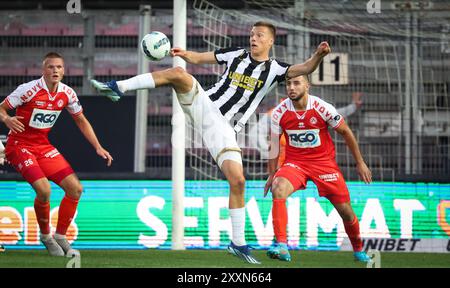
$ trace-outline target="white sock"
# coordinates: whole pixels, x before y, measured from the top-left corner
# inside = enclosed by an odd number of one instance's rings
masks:
[[[42,232],[40,236],[41,240],[45,240],[43,241],[50,239],[51,238],[51,234],[42,234]]]
[[[233,209],[229,209],[230,216],[232,224],[232,241],[235,245],[240,246],[246,245],[245,234],[245,221],[246,217],[245,212],[245,207],[241,208]]]
[[[119,90],[123,93],[130,90],[149,89],[155,88],[155,83],[153,77],[151,73],[144,73],[146,74],[141,74],[131,78],[127,79],[128,80],[117,81],[117,83]]]
[[[63,239],[67,237],[64,235],[60,235],[62,234],[55,233],[54,236],[55,239]]]

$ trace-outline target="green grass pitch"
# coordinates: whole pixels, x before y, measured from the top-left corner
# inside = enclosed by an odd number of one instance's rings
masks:
[[[291,251],[292,261],[286,262],[270,259],[265,255],[265,251],[253,251],[254,256],[263,263],[259,265],[253,265],[245,263],[236,257],[229,254],[224,250],[187,250],[183,251],[155,250],[81,250],[80,268],[365,268],[366,264],[354,262],[352,252],[299,251]],[[0,253],[0,268],[64,268],[70,259],[63,257],[52,257],[48,255],[46,250],[10,250]],[[381,268],[450,268],[450,254],[440,253],[395,253],[381,252]]]

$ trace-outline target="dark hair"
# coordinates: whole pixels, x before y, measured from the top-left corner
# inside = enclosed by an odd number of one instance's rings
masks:
[[[301,75],[294,77],[289,78],[287,75],[287,73],[285,79],[287,83],[287,80],[289,80],[293,78],[296,78],[301,76],[307,83],[307,84],[311,86],[310,75],[312,74],[307,74]]]
[[[269,28],[272,34],[274,39],[276,38],[276,28],[272,23],[264,21],[258,21],[252,26],[255,27],[260,27],[260,26]]]
[[[62,55],[58,54],[60,53],[54,52],[50,52],[48,53],[44,56],[43,61],[44,61],[49,58],[59,58],[63,59]]]

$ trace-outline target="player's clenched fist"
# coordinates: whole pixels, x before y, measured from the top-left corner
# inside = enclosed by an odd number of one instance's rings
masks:
[[[175,47],[171,49],[170,54],[173,57],[177,56],[182,57],[186,55],[186,51],[180,48],[176,47]]]
[[[324,41],[325,42],[321,42],[316,50],[316,52],[320,57],[324,57],[325,56],[331,52],[331,49],[328,43]]]

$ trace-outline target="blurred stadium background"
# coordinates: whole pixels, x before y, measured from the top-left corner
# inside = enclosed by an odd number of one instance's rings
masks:
[[[329,41],[333,52],[312,76],[312,93],[339,107],[350,105],[354,91],[362,93],[362,106],[347,119],[359,142],[363,154],[373,172],[375,183],[369,186],[360,184],[351,154],[342,139],[333,134],[337,150],[337,160],[349,184],[354,208],[360,220],[367,247],[384,251],[449,252],[450,227],[450,3],[446,1],[354,1],[266,0],[214,1],[187,1],[187,50],[206,51],[227,46],[248,47],[248,35],[252,24],[259,20],[269,20],[279,28],[272,56],[287,63],[300,63],[307,59],[321,41]],[[81,1],[81,13],[68,13],[65,1],[23,1],[2,2],[0,13],[0,101],[20,84],[40,77],[41,57],[50,51],[63,53],[66,63],[65,83],[74,88],[101,141],[115,159],[113,167],[107,168],[81,136],[67,114],[61,117],[51,133],[51,140],[73,166],[83,181],[85,190],[72,231],[75,247],[123,249],[171,248],[172,207],[172,91],[168,87],[149,91],[146,115],[135,117],[139,103],[131,92],[116,104],[96,95],[87,82],[91,77],[101,81],[128,78],[138,73],[139,58],[138,47],[144,5],[150,5],[150,30],[162,31],[172,39],[174,18],[173,1]],[[227,211],[227,185],[205,149],[199,147],[191,126],[187,122],[186,139],[173,139],[186,142],[184,206],[185,246],[195,248],[222,248],[228,244],[230,230]],[[243,141],[245,171],[247,178],[247,238],[255,247],[266,248],[272,236],[270,211],[271,199],[262,199],[262,187],[267,176],[265,160],[267,113],[285,94],[281,85],[268,95],[239,138]],[[310,182],[307,191],[296,193],[289,203],[290,222],[289,230],[290,244],[294,249],[349,250],[342,224],[327,201],[318,198],[315,186]],[[10,166],[0,167],[0,242],[13,249],[40,249],[32,207],[33,191]],[[222,71],[220,66],[197,66],[188,64],[187,68],[205,88],[214,83]],[[172,58],[166,58],[159,62],[143,62],[153,71],[172,67]],[[135,147],[139,137],[145,137],[145,159],[138,155]],[[63,192],[53,185],[52,203],[57,204]],[[0,139],[5,143],[8,130],[0,124]],[[146,123],[146,134],[136,134],[139,123]]]

